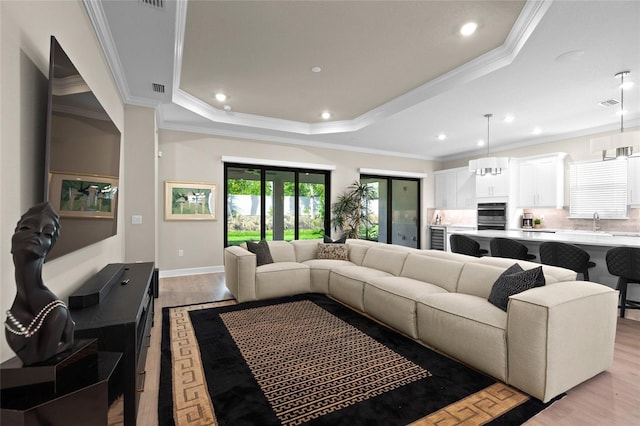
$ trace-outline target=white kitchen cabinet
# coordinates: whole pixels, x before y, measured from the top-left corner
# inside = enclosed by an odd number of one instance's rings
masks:
[[[501,171],[503,173],[495,175],[487,174],[483,176],[477,174],[475,178],[476,194],[476,198],[480,199],[481,198],[508,197],[509,195],[509,169]]]
[[[438,209],[457,209],[456,196],[457,189],[456,178],[456,172],[451,170],[442,170],[434,173],[435,177],[435,207]]]
[[[627,159],[628,163],[628,180],[627,184],[628,190],[628,204],[632,206],[640,206],[640,157],[631,157]]]
[[[466,168],[457,168],[445,170],[435,172],[435,207],[438,209],[476,209],[475,192],[475,175]]]
[[[475,173],[469,171],[468,168],[460,168],[456,173],[456,185],[457,189],[456,200],[457,209],[476,209],[476,187],[475,180],[476,176]]]
[[[518,160],[517,168],[518,170],[518,195],[517,206],[522,208],[541,207],[562,208],[564,201],[564,159],[567,154],[557,153],[556,154],[534,157],[525,158]]]

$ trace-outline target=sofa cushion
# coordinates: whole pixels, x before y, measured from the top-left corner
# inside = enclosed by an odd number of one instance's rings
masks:
[[[417,340],[416,309],[416,299],[427,294],[447,292],[442,287],[406,277],[382,277],[369,279],[364,287],[364,311],[377,319]]]
[[[373,242],[365,240],[352,240],[347,240],[347,245],[349,248],[349,260],[355,264],[361,266],[365,256],[368,249],[375,245],[379,245],[380,243]]]
[[[456,292],[458,280],[465,263],[456,261],[419,254],[409,254],[404,263],[400,276],[401,276],[436,285],[450,292]]]
[[[458,282],[457,293],[460,293],[472,295],[487,299],[491,291],[493,285],[506,268],[487,265],[479,263],[465,263]]]
[[[355,266],[354,264],[347,260],[317,259],[312,259],[302,262],[310,267],[311,287],[311,292],[325,294],[329,294],[329,278],[331,270],[336,268],[348,266]]]
[[[317,243],[317,251],[318,249],[317,258],[319,259],[347,260],[348,260],[348,246],[344,244],[326,243]]]
[[[261,240],[257,243],[252,241],[247,241],[247,249],[256,255],[256,262],[257,266],[273,263],[274,262],[271,254],[269,246],[266,240]]]
[[[506,339],[507,313],[489,303],[485,298],[459,293],[437,293],[424,296],[418,298],[416,307],[418,335],[420,340],[426,344],[482,371],[502,381],[507,381],[507,344]]]
[[[542,269],[546,280],[546,284],[550,284],[558,282],[569,281],[575,281],[577,277],[577,272],[565,268],[547,265],[542,265]],[[505,269],[512,265],[515,261],[514,259],[485,256],[477,259],[478,262],[484,264],[501,267]],[[518,264],[525,270],[532,269],[541,266],[539,263],[517,260]]]
[[[290,243],[294,248],[295,254],[295,260],[298,262],[302,262],[313,259],[317,259],[317,244],[323,240],[317,239],[311,240],[295,240]]]
[[[268,241],[270,251],[274,262],[296,262],[296,256],[294,246],[290,242],[279,240],[274,241]]]
[[[371,247],[366,253],[363,261],[362,266],[371,268],[386,272],[395,276],[400,275],[405,260],[408,255],[408,251],[398,250],[390,250],[380,247]]]
[[[465,263],[471,262],[475,262],[479,259],[475,257],[463,254],[450,252],[439,250],[431,249],[426,250],[421,250],[420,253],[421,254],[444,259],[457,261]]]
[[[375,277],[392,276],[388,273],[377,269],[360,266],[346,266],[336,268],[331,270],[329,280],[329,294],[339,300],[361,311],[364,311],[363,295],[365,282]]]
[[[539,267],[525,271],[516,263],[503,272],[493,285],[488,301],[506,312],[509,299],[510,296],[517,294],[535,287],[540,287],[545,285],[544,275],[542,271],[542,267]]]
[[[309,266],[301,263],[293,262],[277,262],[260,266],[256,268],[256,292],[257,300],[300,294],[310,293],[310,270]]]

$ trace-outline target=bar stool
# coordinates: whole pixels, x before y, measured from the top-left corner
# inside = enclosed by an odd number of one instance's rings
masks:
[[[582,273],[585,281],[589,281],[589,276],[588,269],[597,266],[594,262],[589,261],[590,255],[584,250],[574,245],[558,242],[545,242],[540,245],[540,255],[541,263],[548,265],[556,266],[566,268],[574,271],[578,273]]]
[[[529,254],[526,246],[514,240],[506,238],[492,238],[490,241],[490,246],[491,256],[496,257],[508,258],[531,261],[537,257],[533,254]]]
[[[452,252],[457,253],[468,255],[476,257],[481,257],[486,254],[488,254],[488,250],[480,249],[480,246],[478,242],[464,235],[458,234],[452,234],[450,237],[450,246]]]
[[[624,317],[626,309],[640,309],[640,302],[627,300],[627,287],[629,283],[640,284],[640,248],[628,247],[617,247],[609,250],[606,254],[606,262],[609,273],[618,277],[617,288],[620,292],[620,317]]]

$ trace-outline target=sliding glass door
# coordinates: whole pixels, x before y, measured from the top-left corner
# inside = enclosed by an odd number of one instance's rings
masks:
[[[363,229],[362,238],[411,247],[420,248],[420,179],[361,175],[361,182],[373,187],[376,197],[370,201],[367,207],[372,219],[372,225]]]
[[[329,172],[249,165],[225,164],[225,246],[237,245],[249,240],[257,241],[261,239],[274,240],[313,239],[321,238],[329,228],[328,219],[325,214],[327,210]]]

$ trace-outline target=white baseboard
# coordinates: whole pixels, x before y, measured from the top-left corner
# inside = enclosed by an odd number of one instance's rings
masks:
[[[159,278],[175,277],[180,276],[195,275],[211,273],[219,273],[224,272],[224,266],[221,265],[217,266],[203,267],[182,269],[166,270],[159,270]]]

